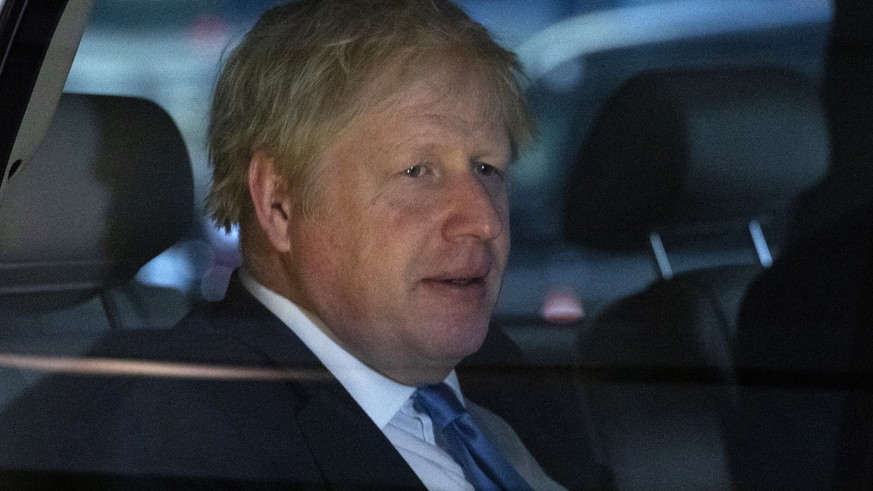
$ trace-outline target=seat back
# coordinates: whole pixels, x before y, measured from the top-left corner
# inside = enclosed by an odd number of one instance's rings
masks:
[[[193,181],[187,150],[178,130],[166,112],[150,101],[129,97],[63,94],[47,134],[31,159],[23,162],[0,188],[0,338],[6,346],[23,344],[21,339],[44,336],[50,345],[66,345],[80,333],[100,333],[112,328],[157,327],[175,323],[185,312],[184,297],[171,291],[138,285],[133,278],[140,267],[180,239],[189,230],[193,211]]]
[[[727,489],[730,485],[719,426],[732,401],[730,388],[718,384],[730,380],[732,343],[740,300],[750,280],[778,254],[781,231],[791,202],[821,179],[827,168],[827,133],[816,92],[801,76],[778,69],[762,68],[745,70],[704,70],[644,73],[629,81],[609,100],[596,121],[568,184],[565,230],[569,241],[622,254],[649,253],[661,277],[642,291],[611,304],[589,322],[579,340],[580,364],[593,375],[585,389],[597,425],[603,433],[619,488],[653,488]]]

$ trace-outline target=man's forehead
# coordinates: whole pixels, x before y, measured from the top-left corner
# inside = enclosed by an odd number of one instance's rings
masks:
[[[460,90],[479,90],[484,94],[496,93],[496,85],[490,73],[479,60],[469,56],[455,54],[448,48],[427,50],[416,56],[374,68],[362,83],[359,93],[360,98],[379,103],[378,107],[385,107],[399,103],[408,103],[409,93],[424,86],[433,94],[433,100],[437,101],[447,95],[456,93]]]
[[[496,88],[481,70],[472,69],[457,62],[446,62],[421,72],[414,78],[410,78],[403,84],[395,89],[392,94],[379,97],[380,102],[375,108],[380,110],[404,112],[426,119],[440,120],[451,114],[482,124],[503,122],[504,116]]]
[[[400,127],[395,139],[397,147],[412,146],[438,145],[446,142],[446,139],[475,141],[488,146],[491,153],[510,153],[509,134],[504,116],[496,101],[487,101],[494,96],[473,92],[464,94],[444,91],[413,91],[395,99],[392,104],[375,111],[362,113],[358,123],[365,128],[369,127],[375,131],[386,130],[371,125],[373,119],[394,120]]]

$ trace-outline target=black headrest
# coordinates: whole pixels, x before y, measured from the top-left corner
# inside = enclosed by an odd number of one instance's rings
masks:
[[[30,160],[24,162],[0,190],[0,294],[98,289],[114,282],[129,280],[141,266],[177,241],[189,230],[193,211],[193,183],[189,159],[182,137],[168,114],[154,103],[141,99],[126,97],[64,94],[44,141]]]
[[[565,200],[564,231],[569,241],[592,246],[610,247],[640,242],[651,233],[753,219],[784,207],[823,178],[828,166],[828,142],[826,126],[816,90],[799,74],[771,68],[644,72],[625,83],[606,103],[594,123],[568,179]]]

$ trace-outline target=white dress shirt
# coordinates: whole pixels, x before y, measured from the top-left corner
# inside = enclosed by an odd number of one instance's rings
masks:
[[[331,339],[325,332],[316,316],[302,309],[288,299],[266,288],[241,268],[239,280],[250,293],[292,330],[336,378],[388,439],[428,489],[434,491],[474,490],[466,479],[460,465],[447,453],[435,443],[433,426],[429,416],[414,409],[411,397],[416,389],[391,380],[364,364]],[[500,447],[522,476],[536,489],[562,489],[544,473],[509,426],[494,414],[464,399],[454,369],[445,380],[465,406],[484,432]]]

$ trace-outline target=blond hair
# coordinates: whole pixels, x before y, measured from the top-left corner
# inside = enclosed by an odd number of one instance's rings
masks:
[[[318,192],[315,163],[334,137],[367,107],[364,92],[381,75],[393,67],[392,74],[413,73],[428,66],[437,55],[460,55],[478,66],[487,83],[493,85],[514,151],[531,136],[531,124],[518,79],[521,71],[517,57],[497,44],[483,27],[450,2],[439,0],[306,0],[275,7],[266,12],[228,57],[215,87],[208,136],[210,162],[213,167],[213,180],[206,204],[216,222],[226,228],[241,222],[252,207],[246,182],[248,165],[255,152],[263,152],[276,160],[297,204],[304,210],[310,210]],[[412,76],[389,79],[379,89],[384,93],[398,90]]]

